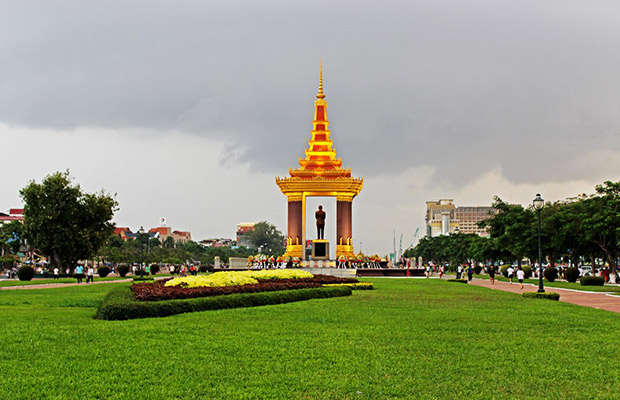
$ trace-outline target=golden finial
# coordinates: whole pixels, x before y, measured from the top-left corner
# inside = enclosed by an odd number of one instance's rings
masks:
[[[319,85],[319,89],[318,93],[316,97],[319,99],[323,99],[326,97],[323,91],[322,69],[322,60],[321,58],[320,65],[320,74]]]

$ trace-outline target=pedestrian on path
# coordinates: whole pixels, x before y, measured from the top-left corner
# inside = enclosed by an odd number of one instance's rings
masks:
[[[494,265],[490,265],[487,270],[489,275],[490,281],[493,285],[495,281],[495,273],[496,273]]]
[[[512,267],[513,266],[509,266],[509,268],[507,270],[508,277],[510,281],[510,285],[511,284],[513,283],[513,279],[515,271]]]
[[[517,277],[518,280],[520,284],[520,288],[523,289],[523,282],[525,275],[525,273],[521,267],[519,267],[516,273]]]
[[[53,279],[59,279],[59,268],[57,267],[56,266],[53,270]]]
[[[87,277],[86,282],[88,285],[89,281],[94,284],[94,268],[92,267],[88,267],[87,273]]]
[[[462,273],[462,267],[463,266],[459,265],[457,267],[456,276],[457,274],[456,278],[458,279],[461,279]]]
[[[444,272],[444,268],[445,268],[443,265],[439,267],[439,279],[443,279],[442,278]]]
[[[79,284],[82,283],[84,274],[83,273],[83,266],[79,265],[78,265],[75,270],[75,275],[77,279],[77,283]]]
[[[473,278],[474,269],[472,265],[469,265],[466,271],[467,273],[468,278],[468,282],[470,282],[474,279]]]

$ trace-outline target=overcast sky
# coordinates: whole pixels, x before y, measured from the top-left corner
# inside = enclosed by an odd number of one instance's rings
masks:
[[[364,176],[364,188],[354,202],[354,245],[366,252],[385,254],[391,251],[394,230],[407,248],[417,227],[423,232],[425,201],[452,197],[458,205],[489,205],[495,194],[510,202],[529,203],[538,191],[548,201],[593,191],[595,183],[620,179],[620,7],[617,1],[513,1],[470,0],[386,1],[364,4],[358,1],[97,1],[3,1],[0,21],[0,145],[4,170],[0,192],[0,211],[21,205],[18,192],[31,179],[38,181],[51,172],[68,169],[85,190],[116,193],[121,207],[114,220],[120,226],[153,228],[163,216],[174,229],[191,230],[193,238],[234,237],[236,223],[269,220],[286,233],[286,203],[273,178],[286,176],[308,145],[318,82],[318,61],[323,58],[325,90],[334,147],[355,176]],[[335,201],[323,198],[328,216],[327,237],[335,240]]]

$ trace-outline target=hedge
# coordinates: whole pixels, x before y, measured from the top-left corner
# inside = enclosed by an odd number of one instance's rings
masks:
[[[212,297],[176,300],[170,300],[155,302],[137,302],[129,287],[119,287],[111,291],[106,297],[97,311],[95,318],[105,320],[124,320],[140,318],[161,317],[184,313],[212,310],[269,305],[300,301],[316,298],[324,298],[350,296],[352,292],[350,287],[326,287],[269,292],[236,294]]]
[[[568,282],[575,283],[579,277],[580,274],[578,268],[574,267],[570,267],[565,270],[564,274],[565,278]]]
[[[469,282],[465,279],[447,279],[448,282],[455,282],[462,283],[466,283]]]
[[[550,267],[545,268],[543,274],[544,278],[546,278],[548,282],[553,282],[557,279],[558,275],[558,270],[554,267]]]
[[[126,275],[129,271],[129,267],[126,265],[120,265],[122,266],[118,266],[117,271],[120,277],[125,277]]]
[[[23,266],[18,269],[17,274],[18,277],[20,281],[30,281],[34,278],[35,273],[34,269],[30,266]]]
[[[536,292],[525,292],[527,293],[522,293],[522,297],[527,298],[538,298],[554,300],[558,301],[560,298],[560,294],[555,292],[546,292],[542,293]]]
[[[98,267],[97,272],[100,277],[107,277],[111,271],[111,270],[109,267],[105,266],[100,266],[102,267]]]
[[[579,279],[581,285],[584,286],[604,286],[605,281],[604,277],[600,276],[584,276]]]

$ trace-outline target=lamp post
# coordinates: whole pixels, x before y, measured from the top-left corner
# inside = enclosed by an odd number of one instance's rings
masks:
[[[539,262],[539,284],[538,293],[545,293],[543,282],[542,254],[541,239],[541,210],[544,205],[544,201],[539,193],[538,193],[533,201],[534,206],[537,211],[538,217],[538,248],[539,258],[538,256]]]
[[[459,227],[457,226],[454,231],[455,236],[456,252],[456,257],[457,267],[459,263],[460,262],[459,259],[460,250],[458,241],[459,237],[460,231]]]

